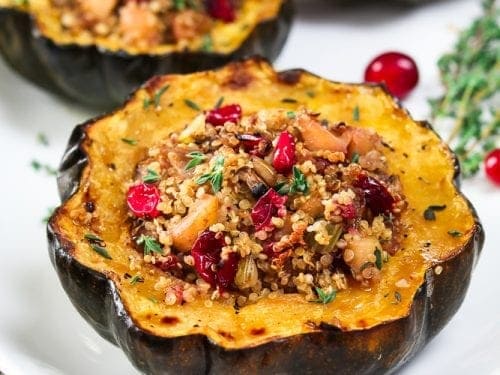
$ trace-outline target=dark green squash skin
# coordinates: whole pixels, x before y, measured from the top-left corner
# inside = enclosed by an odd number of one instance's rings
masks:
[[[441,275],[435,275],[432,268],[427,270],[424,282],[417,292],[408,316],[370,329],[357,331],[342,331],[335,327],[323,324],[318,327],[318,332],[293,336],[281,339],[258,346],[235,350],[227,350],[213,343],[205,335],[194,335],[172,338],[162,338],[136,326],[124,307],[114,284],[103,275],[82,265],[72,257],[72,244],[64,241],[51,219],[48,225],[49,255],[63,286],[75,307],[102,337],[121,347],[135,367],[146,374],[301,374],[383,374],[392,373],[401,368],[435,336],[439,333],[456,312],[462,303],[469,285],[471,274],[484,243],[484,233],[474,208],[468,203],[476,221],[474,235],[458,255],[440,264],[443,268]],[[75,127],[60,167],[58,180],[59,192],[63,202],[73,195],[78,189],[81,172],[87,163],[87,157],[81,147],[87,129],[96,119]],[[281,79],[292,85],[303,70],[293,70],[280,73]],[[454,183],[458,190],[460,173],[458,161],[455,157]],[[378,351],[368,351],[366,343],[378,341]],[[419,124],[433,131],[429,124],[423,122]]]
[[[178,52],[161,55],[130,55],[125,52],[109,52],[93,46],[66,45],[62,46],[43,36],[36,28],[35,20],[27,13],[11,8],[0,8],[0,52],[11,67],[26,78],[51,92],[61,95],[86,105],[100,109],[108,109],[123,102],[127,95],[152,76],[175,73],[187,73],[216,68],[236,59],[256,54],[263,56],[272,61],[277,58],[286,41],[292,20],[293,12],[292,0],[284,2],[277,16],[273,19],[260,23],[240,47],[230,54],[220,54],[208,52]]]

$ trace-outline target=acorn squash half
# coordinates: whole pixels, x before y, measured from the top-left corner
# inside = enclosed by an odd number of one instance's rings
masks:
[[[474,210],[457,188],[459,169],[454,155],[428,124],[414,121],[382,87],[331,82],[302,70],[275,72],[268,62],[255,58],[230,64],[220,70],[184,75],[169,75],[153,78],[134,94],[122,108],[108,115],[84,123],[74,130],[60,168],[59,187],[63,203],[49,220],[48,231],[50,256],[64,288],[81,315],[104,337],[122,348],[136,367],[147,373],[341,373],[358,374],[391,372],[406,362],[439,332],[461,305],[484,238],[482,229]],[[296,108],[303,105],[333,121],[342,121],[377,131],[387,143],[385,154],[391,172],[399,176],[409,205],[400,218],[407,229],[401,248],[382,271],[382,281],[368,290],[354,283],[346,290],[338,293],[334,302],[326,305],[306,302],[300,295],[286,294],[274,299],[264,299],[236,310],[217,299],[209,309],[202,300],[168,307],[154,288],[155,281],[163,272],[153,267],[142,269],[147,276],[143,283],[133,285],[124,276],[129,268],[128,256],[135,251],[131,244],[123,183],[134,175],[136,164],[144,158],[149,147],[172,132],[182,129],[197,113],[184,100],[195,100],[201,108],[211,108],[221,95],[228,102],[238,103],[249,113],[265,108]],[[93,251],[83,236],[91,231],[106,242],[110,260]],[[170,85],[159,101],[161,110],[144,109],[143,101],[166,85]],[[446,205],[431,222],[423,217],[427,208]],[[405,277],[410,284],[398,289],[396,282]],[[123,139],[137,139],[135,146],[125,143]]]
[[[211,50],[203,49],[197,39],[187,46],[176,44],[160,45],[145,51],[123,45],[105,37],[94,37],[85,34],[73,35],[63,29],[59,20],[60,11],[53,6],[49,0],[0,0],[0,52],[13,69],[30,80],[49,90],[90,106],[105,108],[121,103],[131,91],[154,75],[169,73],[186,73],[219,67],[237,58],[257,54],[272,60],[278,56],[286,40],[292,19],[292,5],[290,0],[242,0],[236,20],[230,23],[216,22],[211,32]]]

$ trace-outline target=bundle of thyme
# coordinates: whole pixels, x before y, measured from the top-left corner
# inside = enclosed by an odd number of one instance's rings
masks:
[[[445,93],[442,97],[430,100],[433,119],[445,117],[452,118],[454,123],[448,141],[458,156],[464,177],[473,176],[479,169],[486,153],[499,146],[500,138],[500,115],[499,111],[500,87],[500,29],[499,25],[500,11],[496,4],[496,0],[484,0],[482,4],[483,14],[478,18],[466,29],[462,31],[453,51],[442,56],[437,63],[445,89]]]

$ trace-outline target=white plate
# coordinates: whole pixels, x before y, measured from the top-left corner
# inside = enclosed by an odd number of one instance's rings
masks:
[[[30,161],[35,159],[57,166],[72,128],[94,114],[44,92],[21,79],[0,61],[0,156],[3,177],[0,184],[1,213],[0,218],[1,257],[0,289],[0,370],[9,375],[24,374],[137,374],[120,350],[100,338],[80,317],[63,292],[48,258],[44,224],[40,223],[48,208],[59,203],[54,179],[32,171]],[[366,63],[378,53],[394,49],[407,52],[416,59],[421,73],[421,80],[417,90],[405,103],[415,118],[424,119],[428,116],[427,97],[436,95],[440,90],[435,62],[438,56],[450,48],[456,37],[456,29],[467,25],[480,11],[479,1],[454,0],[431,3],[416,7],[401,6],[396,3],[372,5],[337,5],[332,1],[303,0],[299,4],[299,13],[286,48],[276,65],[280,69],[302,67],[329,78],[342,81],[360,81]],[[498,279],[500,232],[498,225],[500,217],[500,190],[487,183],[483,175],[463,184],[463,190],[476,207],[485,227],[487,238],[481,259],[474,273],[470,290],[462,307],[445,329],[400,373],[407,374],[500,374],[500,283]],[[36,142],[37,132],[47,133],[51,146],[45,148]]]

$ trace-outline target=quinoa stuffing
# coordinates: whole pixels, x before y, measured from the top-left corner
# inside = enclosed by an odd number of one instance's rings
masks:
[[[403,231],[400,215],[407,205],[398,178],[389,173],[383,151],[383,140],[374,132],[340,123],[329,123],[305,108],[293,113],[282,109],[265,110],[243,115],[239,105],[231,104],[199,114],[183,131],[173,134],[149,150],[147,158],[138,164],[135,179],[127,182],[126,200],[129,208],[132,237],[145,262],[160,268],[166,275],[157,282],[156,288],[165,292],[165,304],[189,303],[200,295],[231,300],[239,307],[284,293],[298,293],[311,302],[329,303],[353,282],[367,286],[380,281],[382,269],[396,251]]]
[[[60,10],[60,21],[63,28],[75,34],[86,33],[95,37],[106,37],[121,40],[126,44],[140,48],[146,48],[164,44],[181,43],[188,44],[194,40],[198,40],[201,49],[210,49],[210,32],[215,22],[234,22],[239,6],[238,1],[224,0],[150,0],[146,1],[126,0],[51,0],[52,4]]]

